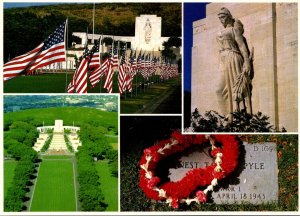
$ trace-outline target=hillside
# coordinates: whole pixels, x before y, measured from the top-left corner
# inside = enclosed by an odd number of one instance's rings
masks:
[[[54,107],[56,108],[33,109],[23,110],[25,111],[12,112],[4,114],[4,125],[9,124],[9,122],[22,121],[27,121],[25,122],[32,121],[37,126],[42,126],[44,121],[44,125],[54,125],[54,121],[57,119],[60,119],[64,121],[64,125],[73,125],[73,121],[76,127],[87,123],[95,126],[99,126],[106,129],[112,129],[117,135],[118,131],[118,114],[115,112],[105,112],[95,109],[91,108],[73,107]]]
[[[6,62],[9,57],[11,58],[24,53],[34,48],[40,43],[60,24],[67,18],[69,19],[68,32],[68,44],[70,45],[72,41],[72,32],[81,31],[85,32],[88,27],[90,34],[92,31],[92,14],[93,4],[79,4],[74,3],[70,4],[60,4],[56,5],[40,6],[21,8],[12,8],[4,9],[4,61]],[[95,5],[95,33],[100,34],[109,34],[130,36],[134,35],[135,23],[135,17],[141,14],[155,14],[162,17],[162,36],[181,36],[181,4],[177,3],[115,3],[100,3]]]

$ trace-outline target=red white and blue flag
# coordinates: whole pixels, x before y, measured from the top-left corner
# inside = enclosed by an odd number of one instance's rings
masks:
[[[101,66],[98,67],[94,69],[91,73],[89,77],[92,88],[93,87],[98,83],[103,76],[104,75],[105,75],[109,65],[109,58],[105,58],[102,63]]]
[[[65,38],[65,34],[66,30],[67,20],[59,26],[44,42],[39,45],[34,49],[20,56],[14,58],[10,61],[4,64],[4,71],[3,75],[4,81],[9,80],[23,73],[29,74],[33,71],[40,68],[50,65],[57,62],[62,62],[66,60]]]
[[[125,90],[126,92],[126,77],[127,67],[125,60],[125,50],[121,58],[121,61],[119,66],[118,81],[119,93],[122,94]]]

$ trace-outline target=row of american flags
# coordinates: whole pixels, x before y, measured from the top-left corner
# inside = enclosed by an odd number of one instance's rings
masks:
[[[98,39],[90,50],[86,44],[83,54],[79,59],[75,72],[72,79],[67,88],[67,93],[87,93],[89,87],[92,88],[96,86],[104,76],[105,78],[104,87],[108,93],[113,93],[113,77],[115,73],[117,73],[118,79],[118,92],[122,94],[124,91],[132,92],[133,80],[137,74],[141,74],[146,81],[158,71],[161,79],[168,79],[178,75],[178,69],[177,64],[173,64],[160,57],[154,56],[154,54],[150,52],[131,50],[126,52],[126,50],[119,56],[120,50],[116,47],[112,46],[111,50],[105,58],[102,57],[103,54],[99,48],[101,42],[101,38]],[[21,74],[32,74],[35,70],[49,66],[55,63],[66,61],[65,32],[66,34],[67,19],[42,43],[32,50],[20,56],[14,58],[10,61],[4,64],[4,74],[3,72],[4,81],[7,81]]]

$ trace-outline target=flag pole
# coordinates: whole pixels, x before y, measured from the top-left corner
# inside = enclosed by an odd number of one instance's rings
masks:
[[[64,38],[65,36],[66,55],[65,60],[66,58],[66,65],[65,80],[65,93],[67,93],[67,72],[68,66],[67,55],[68,39],[68,27],[67,29],[68,23],[68,17],[66,20],[65,29],[65,33]]]
[[[128,71],[126,69],[125,72],[126,70],[125,75],[126,73],[125,79],[125,83],[126,87],[124,96],[126,100],[126,96],[127,86],[126,80],[128,73],[127,75]],[[125,55],[124,53],[125,59],[128,59],[125,57],[127,57],[126,53],[127,49],[127,42],[125,45]],[[124,68],[127,68],[127,64],[125,63],[126,67]],[[126,62],[128,61],[124,61]]]
[[[101,67],[101,61],[103,50],[102,42],[103,38],[103,34],[99,37],[101,37],[101,39],[99,43],[101,44],[99,44],[100,48],[99,46],[100,55],[99,53],[100,63],[100,69]],[[100,77],[100,84],[99,82],[100,86],[100,92],[101,94],[102,81],[102,77]]]
[[[93,10],[93,31],[92,40],[92,44],[94,44],[94,26],[95,12],[95,3],[94,1]]]

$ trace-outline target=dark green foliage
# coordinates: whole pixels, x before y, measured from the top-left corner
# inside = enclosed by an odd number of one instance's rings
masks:
[[[103,195],[99,186],[99,177],[96,169],[94,163],[93,158],[101,159],[108,158],[112,164],[110,166],[112,174],[117,176],[118,172],[118,168],[113,165],[114,162],[117,166],[118,157],[117,156],[117,151],[114,151],[104,135],[107,131],[103,126],[98,126],[99,122],[95,121],[91,121],[90,124],[81,124],[79,134],[81,142],[85,144],[79,147],[79,150],[76,154],[77,161],[78,167],[78,181],[80,186],[79,193],[79,199],[81,203],[82,209],[85,211],[104,211],[108,205],[104,201]]]
[[[26,122],[20,121],[16,121],[11,124],[9,133],[6,134],[4,140],[4,145],[10,155],[18,161],[15,171],[13,180],[11,186],[8,190],[7,195],[4,201],[4,211],[19,211],[23,210],[23,202],[26,198],[26,194],[28,185],[30,185],[30,179],[35,171],[35,162],[38,156],[36,152],[32,148],[33,143],[35,139],[37,133],[35,128],[30,124]]]
[[[4,131],[8,131],[10,127],[13,122],[13,121],[9,119],[5,119],[4,124]]]
[[[67,134],[71,133],[70,132],[69,130],[65,130],[64,132],[64,136],[65,142],[69,151],[72,152],[74,152],[74,150],[70,142],[69,141],[68,136],[67,138]]]
[[[49,147],[53,137],[53,134],[51,133],[44,145],[41,150],[41,152],[43,152],[47,151]]]
[[[196,110],[192,113],[191,122],[191,127],[194,132],[275,132],[278,130],[272,126],[269,122],[269,117],[259,112],[257,114],[251,115],[243,111],[239,112],[232,112],[233,119],[231,123],[227,118],[219,114],[215,111],[207,111],[203,116],[199,113],[198,109],[194,109]],[[285,129],[282,129],[282,132],[285,132]]]
[[[167,40],[169,41],[163,42],[163,46],[168,47],[170,47],[174,46],[178,48],[182,46],[182,42],[181,38],[172,36],[173,37],[171,37]]]
[[[110,37],[104,37],[102,41],[104,43],[107,45],[112,45],[113,39]]]
[[[78,181],[80,186],[79,193],[79,201],[81,202],[82,210],[87,211],[103,211],[105,210],[107,206],[104,201],[104,198],[101,191],[99,187],[99,177],[91,156],[89,153],[89,150],[84,148],[85,147],[80,147],[79,151],[76,155],[78,167]]]

